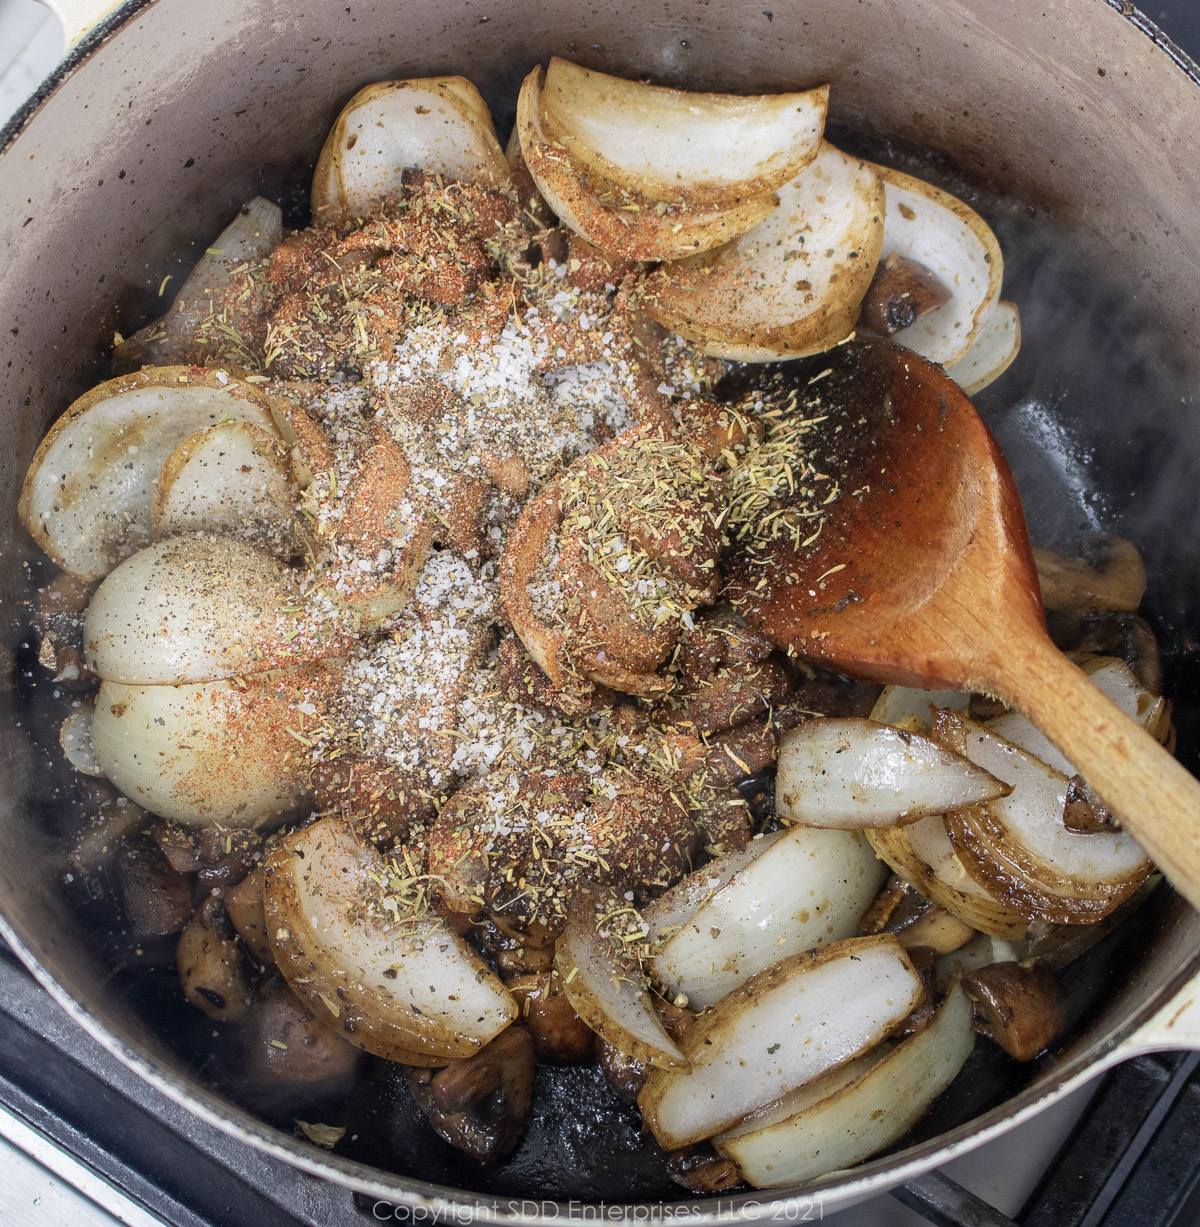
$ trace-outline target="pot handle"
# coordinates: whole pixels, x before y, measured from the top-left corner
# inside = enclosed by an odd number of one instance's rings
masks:
[[[1200,973],[1180,988],[1173,997],[1151,1018],[1116,1048],[1112,1055],[1114,1063],[1147,1053],[1176,1049],[1200,1050]]]
[[[41,0],[60,21],[65,33],[65,51],[69,51],[87,34],[120,5],[120,0]]]

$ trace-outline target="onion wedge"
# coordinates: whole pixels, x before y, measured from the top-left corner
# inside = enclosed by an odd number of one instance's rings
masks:
[[[653,1007],[645,977],[637,960],[597,929],[599,914],[587,896],[576,901],[569,921],[555,948],[555,966],[570,1004],[586,1025],[625,1055],[663,1069],[688,1069],[688,1062],[663,1027]]]
[[[219,297],[228,290],[237,272],[250,263],[265,259],[283,239],[282,210],[262,197],[253,197],[209,245],[180,288],[167,314],[116,345],[113,358],[115,373],[129,372],[145,366],[160,366],[196,360],[198,353],[214,348],[213,342],[204,338],[200,328],[212,318]]]
[[[881,859],[935,903],[977,930],[1004,939],[1021,939],[1028,929],[1028,919],[971,876],[950,840],[943,815],[931,814],[906,827],[882,828],[866,832],[868,840]],[[928,723],[937,709],[967,711],[970,694],[956,691],[931,691],[891,685],[883,690],[872,711],[870,718],[918,731],[928,731]]]
[[[277,433],[245,421],[233,421],[206,428],[189,437],[172,452],[161,469],[155,487],[152,508],[153,531],[156,537],[191,532],[212,532],[238,536],[267,545],[285,557],[296,553],[299,545],[297,506],[300,494],[292,480],[288,449]]]
[[[862,835],[843,831],[823,831],[798,827],[750,843],[745,851],[722,857],[681,881],[643,911],[655,952],[650,966],[656,979],[671,990],[684,993],[693,1007],[707,1008],[757,973],[790,956],[856,935],[859,921],[880,887],[885,872]]]
[[[1096,657],[1082,663],[1081,667],[1095,686],[1123,712],[1153,735],[1158,736],[1166,728],[1162,717],[1167,701],[1147,690],[1124,661],[1114,657]],[[1017,712],[1010,712],[986,722],[988,729],[1065,776],[1070,777],[1076,775],[1076,769],[1032,722]]]
[[[277,962],[290,987],[325,1022],[361,1048],[383,1058],[413,1064],[430,1064],[415,1054],[446,1059],[472,1056],[517,1017],[517,1005],[497,977],[462,939],[433,916],[388,909],[388,882],[404,875],[371,847],[363,847],[342,819],[330,817],[295,832],[277,846],[268,860],[265,899],[268,936]]]
[[[944,708],[957,711],[966,711],[969,705],[970,693],[945,690],[926,690],[889,684],[881,693],[868,717],[873,721],[897,726],[908,717],[917,717],[927,728],[934,709]]]
[[[696,344],[704,354],[741,361],[764,361],[808,355],[829,349],[852,333],[861,302],[876,270],[883,240],[884,197],[882,183],[875,168],[824,143],[815,161],[779,190],[779,205],[766,219],[718,251],[666,264],[645,280],[642,298],[647,312],[660,323]]]
[[[75,769],[85,775],[95,777],[104,777],[105,771],[96,758],[92,743],[92,728],[95,706],[91,699],[79,701],[64,720],[60,730],[60,745],[64,755]]]
[[[92,748],[99,767],[119,790],[151,812],[193,827],[216,825],[251,828],[267,825],[295,812],[309,794],[309,763],[302,749],[306,731],[318,723],[328,692],[341,674],[318,666],[257,675],[239,682],[220,681],[180,686],[131,686],[105,681],[98,692],[92,726]]]
[[[620,169],[607,167],[607,173],[619,175],[616,181],[595,170],[596,158],[575,141],[574,152],[555,132],[557,126],[548,120],[542,94],[542,70],[537,66],[524,80],[517,103],[517,128],[521,155],[539,191],[564,224],[612,258],[635,260],[669,260],[724,244],[763,220],[774,207],[774,195],[751,184],[744,189],[718,188],[697,199],[678,187],[663,200],[657,200],[637,178],[622,179]]]
[[[789,1108],[786,1101],[762,1123],[726,1135],[717,1142],[720,1152],[736,1162],[746,1181],[758,1187],[777,1187],[810,1181],[826,1173],[851,1167],[898,1140],[923,1114],[959,1073],[975,1046],[971,1006],[961,987],[956,986],[942,1003],[929,1026],[898,1045],[847,1085],[836,1088],[819,1102],[803,1105],[782,1119],[775,1118]]]
[[[592,232],[600,249],[636,258],[666,259],[707,249],[744,231],[773,209],[773,193],[799,173],[818,154],[828,103],[827,86],[803,92],[744,97],[681,91],[608,76],[553,57],[542,84],[536,74],[526,84],[531,103],[525,114],[526,143],[548,155],[541,161],[552,190],[576,202],[569,211]]]
[[[123,562],[97,589],[85,617],[84,644],[87,663],[102,679],[134,685],[170,685],[233,678],[338,655],[350,641],[349,632],[308,607],[300,596],[301,573],[289,570],[266,550],[229,537],[181,536],[156,543]]]
[[[1063,815],[1070,779],[987,728],[953,713],[942,713],[936,725],[937,736],[959,739],[967,756],[1015,786],[1011,795],[983,806],[964,808],[947,816],[947,830],[964,865],[974,877],[1030,917],[1058,923],[1091,923],[1104,917],[1135,890],[1153,869],[1150,860],[1126,831],[1079,834],[1064,826]]]
[[[75,401],[44,437],[27,471],[18,506],[20,518],[39,546],[63,569],[89,582],[107,574],[118,562],[150,542],[152,533],[152,509],[155,481],[165,461],[179,444],[196,432],[228,419],[248,422],[274,434],[269,402],[254,386],[222,370],[180,366],[149,369],[102,383]]]
[[[907,955],[893,936],[844,940],[815,952],[795,955],[752,978],[699,1018],[679,1047],[692,1066],[690,1074],[653,1069],[638,1099],[645,1119],[663,1149],[676,1149],[713,1136],[731,1126],[748,1114],[848,1060],[880,1041],[920,1000],[925,990]]]
[[[1000,300],[994,308],[967,351],[947,367],[946,371],[963,389],[968,396],[973,396],[999,378],[1017,357],[1021,343],[1021,328],[1019,312],[1016,303]]]
[[[511,180],[510,168],[496,137],[490,113],[475,87],[463,77],[439,77],[376,83],[355,93],[339,116],[321,149],[312,184],[312,212],[317,221],[362,216],[387,196],[399,194],[405,167],[492,187],[504,187]]]
[[[1012,790],[993,775],[924,736],[869,719],[813,719],[787,732],[781,740],[776,781],[776,811],[782,818],[809,826],[851,830],[907,824],[925,816],[1001,797]]]
[[[893,335],[893,340],[934,362],[950,365],[967,353],[987,323],[999,294],[1003,276],[1003,256],[997,240],[983,219],[958,198],[917,178],[883,166],[875,167],[886,187],[886,210],[882,255],[896,254],[920,262],[952,292],[950,300]]]

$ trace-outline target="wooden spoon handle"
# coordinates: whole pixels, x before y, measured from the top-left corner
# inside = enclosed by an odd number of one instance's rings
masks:
[[[1178,890],[1195,907],[1200,908],[1200,781],[1190,774],[1154,738],[1121,711],[1089,681],[1086,675],[1039,632],[1030,632],[993,671],[996,694],[1026,715],[1047,735],[1116,814]]]

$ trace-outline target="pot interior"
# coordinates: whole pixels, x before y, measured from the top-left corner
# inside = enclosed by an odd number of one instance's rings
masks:
[[[1007,258],[1005,295],[1021,305],[1025,346],[1011,371],[977,399],[1015,469],[1035,543],[1073,551],[1087,534],[1106,529],[1134,539],[1152,572],[1147,606],[1162,643],[1182,758],[1194,771],[1200,758],[1200,505],[1200,417],[1194,397],[1200,315],[1200,88],[1160,45],[1104,0],[1065,0],[1050,13],[1028,0],[996,8],[985,0],[774,1],[771,10],[732,3],[612,3],[593,10],[563,1],[420,5],[160,0],[127,6],[90,44],[0,154],[0,228],[8,258],[1,277],[3,388],[1,591],[5,620],[0,829],[0,905],[15,940],[85,1019],[207,1112],[262,1134],[227,1098],[288,1130],[296,1105],[241,1092],[230,1041],[211,1043],[212,1024],[177,1000],[170,952],[118,949],[106,903],[69,881],[63,851],[82,818],[76,782],[62,767],[55,744],[64,701],[37,679],[20,602],[47,575],[15,519],[15,499],[25,467],[48,423],[106,370],[114,329],[126,334],[161,312],[163,276],[180,277],[242,203],[257,192],[284,203],[290,225],[304,224],[308,176],[324,135],[345,98],[369,80],[460,72],[480,86],[505,134],[521,77],[532,63],[557,53],[618,74],[745,93],[831,82],[834,137],[963,192],[995,225]],[[675,1197],[657,1161],[590,1071],[545,1073],[541,1117],[516,1160],[485,1173],[409,1128],[412,1106],[393,1071],[379,1067],[357,1095],[366,1143],[345,1157],[409,1179],[397,1183],[335,1158],[326,1174],[398,1193],[428,1184],[480,1192],[636,1201]],[[1193,964],[1200,920],[1165,889],[1134,920],[1066,974],[1076,1021],[1057,1056],[1022,1068],[982,1043],[963,1077],[908,1140],[920,1143],[1059,1084],[1114,1044]],[[581,1116],[610,1140],[606,1150],[576,1126]]]

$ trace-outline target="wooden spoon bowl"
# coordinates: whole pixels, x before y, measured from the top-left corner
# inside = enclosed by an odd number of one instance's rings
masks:
[[[839,493],[826,507],[820,534],[807,548],[777,541],[767,556],[745,558],[731,574],[731,595],[745,617],[784,647],[836,669],[880,682],[975,691],[994,696],[1027,715],[1066,755],[1194,906],[1200,906],[1200,784],[1151,737],[1116,708],[1051,642],[1045,628],[1037,574],[1015,482],[995,439],[964,393],[941,369],[888,342],[855,340],[825,356],[802,390],[805,417],[819,419],[805,443],[817,470],[837,477]]]

